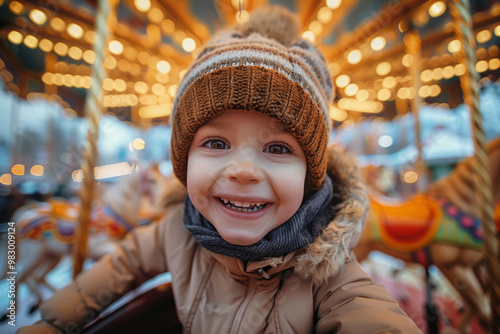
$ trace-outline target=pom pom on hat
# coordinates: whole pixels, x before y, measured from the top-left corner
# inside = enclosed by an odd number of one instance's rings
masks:
[[[300,30],[300,24],[298,18],[290,12],[282,7],[278,6],[260,8],[254,11],[247,22],[235,27],[235,30],[240,31],[242,35],[246,37],[254,33],[260,34],[261,36],[272,39],[286,47],[290,47],[297,41]]]
[[[281,7],[273,6],[253,12],[248,22],[217,34],[209,41],[198,57],[191,65],[178,88],[171,115],[172,125],[171,158],[175,175],[182,183],[186,184],[187,155],[195,132],[206,122],[224,112],[237,110],[259,112],[279,121],[289,133],[295,136],[305,153],[308,167],[307,183],[313,189],[319,189],[326,174],[326,150],[330,128],[329,105],[332,95],[332,81],[323,57],[313,45],[305,40],[298,38],[299,22],[292,13]]]

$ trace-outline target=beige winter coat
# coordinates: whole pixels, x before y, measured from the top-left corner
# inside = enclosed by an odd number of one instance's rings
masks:
[[[80,275],[75,282],[57,292],[54,297],[44,303],[41,310],[44,321],[64,331],[70,331],[95,317],[104,308],[126,292],[160,273],[170,270],[178,316],[186,333],[417,333],[421,333],[382,286],[375,285],[354,259],[350,259],[350,249],[357,243],[368,206],[368,199],[353,163],[338,152],[329,150],[329,173],[334,185],[334,195],[341,196],[332,207],[336,213],[335,218],[317,239],[308,248],[295,251],[284,256],[245,263],[238,259],[212,253],[198,245],[182,224],[184,189],[181,185],[173,186],[166,215],[161,223],[136,229],[128,235],[117,253],[106,256],[89,270]],[[26,327],[24,333],[39,333],[50,328],[42,323],[37,326]]]

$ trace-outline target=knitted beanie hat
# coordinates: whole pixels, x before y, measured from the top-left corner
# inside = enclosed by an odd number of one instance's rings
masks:
[[[187,155],[195,133],[201,126],[211,119],[226,111],[248,111],[259,112],[279,121],[287,131],[296,137],[306,156],[308,173],[307,178],[308,185],[314,190],[319,189],[326,173],[326,150],[330,128],[329,103],[332,97],[332,81],[324,60],[318,50],[306,40],[297,38],[299,31],[298,21],[292,13],[281,7],[272,6],[253,13],[248,22],[218,34],[207,44],[198,57],[191,65],[178,88],[171,116],[172,123],[171,158],[175,175],[182,183],[186,185]]]

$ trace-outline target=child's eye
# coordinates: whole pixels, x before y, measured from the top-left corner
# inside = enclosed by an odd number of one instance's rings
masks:
[[[211,149],[218,150],[230,149],[229,148],[229,146],[223,141],[219,139],[212,139],[205,142],[204,145],[205,146]]]
[[[285,146],[281,144],[273,144],[271,145],[270,145],[264,149],[264,152],[274,154],[280,154],[291,153],[290,149],[289,149]]]

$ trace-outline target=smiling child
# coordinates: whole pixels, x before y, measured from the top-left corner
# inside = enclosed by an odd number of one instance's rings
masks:
[[[254,14],[249,22],[218,34],[210,41],[190,67],[179,87],[172,114],[171,159],[178,182],[166,199],[165,217],[154,225],[137,228],[127,236],[115,254],[109,254],[42,305],[42,320],[35,325],[21,329],[21,333],[72,332],[93,318],[109,304],[144,281],[170,270],[178,317],[186,333],[421,333],[382,286],[376,286],[350,253],[360,235],[368,208],[367,193],[352,159],[343,153],[327,147],[330,127],[328,108],[332,98],[332,81],[323,58],[313,45],[298,37],[299,28],[294,15],[276,6]]]

